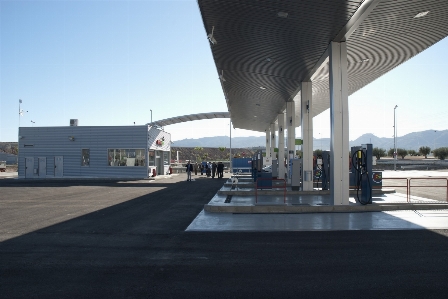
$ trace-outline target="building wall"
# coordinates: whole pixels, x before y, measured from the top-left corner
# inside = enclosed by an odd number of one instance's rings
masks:
[[[41,178],[45,177],[50,178],[55,176],[54,165],[54,156],[63,156],[63,177],[108,177],[106,178],[122,177],[143,178],[148,176],[148,166],[109,166],[108,155],[108,149],[148,149],[148,126],[107,126],[101,127],[97,126],[93,127],[87,126],[74,126],[72,127],[21,127],[19,130],[19,162],[19,178],[25,178],[25,157],[34,157],[34,168],[38,169],[38,157],[46,157],[46,173],[35,174],[31,177],[37,178]],[[81,166],[82,154],[82,149],[90,149],[90,166]],[[73,141],[69,140],[72,136]]]

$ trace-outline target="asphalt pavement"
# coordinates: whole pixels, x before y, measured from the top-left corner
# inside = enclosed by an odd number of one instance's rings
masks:
[[[448,268],[448,230],[321,231],[271,232],[195,232],[185,230],[222,186],[225,180],[193,176],[194,181],[187,182],[185,173],[173,177],[152,181],[38,181],[0,180],[0,298],[244,298],[360,298],[446,298],[448,291],[446,280]]]

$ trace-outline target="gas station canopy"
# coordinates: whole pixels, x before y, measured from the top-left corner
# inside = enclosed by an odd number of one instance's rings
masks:
[[[162,127],[174,124],[191,121],[200,120],[219,118],[229,118],[230,114],[227,112],[211,112],[207,113],[202,113],[187,115],[174,117],[166,119],[155,121],[151,123],[147,124],[150,125],[154,125]]]
[[[263,132],[276,120],[278,114],[283,112],[288,101],[300,102],[301,82],[312,82],[312,116],[316,116],[330,107],[328,54],[330,42],[347,42],[348,95],[352,94],[402,63],[444,38],[448,35],[448,1],[438,0],[300,0],[224,0],[197,0],[228,108],[234,127]],[[300,126],[301,104],[295,105],[296,125]]]

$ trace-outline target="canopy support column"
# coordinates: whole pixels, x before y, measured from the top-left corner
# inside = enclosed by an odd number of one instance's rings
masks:
[[[333,205],[349,205],[349,121],[348,102],[347,47],[345,42],[330,42],[329,58],[330,66],[329,71],[330,105],[331,141],[330,154],[330,184],[331,196],[333,201]]]
[[[313,128],[312,105],[312,82],[301,82],[301,127],[302,133],[301,133],[303,141],[302,148],[302,191],[313,191]]]

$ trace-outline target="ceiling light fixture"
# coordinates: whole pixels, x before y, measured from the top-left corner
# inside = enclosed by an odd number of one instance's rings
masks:
[[[279,12],[278,11],[277,16],[283,18],[287,18],[288,17],[288,13],[286,12]]]
[[[219,79],[223,82],[227,82],[226,81],[223,75],[223,69],[221,75],[219,75]]]
[[[207,35],[208,38],[211,44],[212,43],[214,45],[218,44],[217,43],[217,42],[213,35],[214,33],[214,25],[212,28],[212,33]]]
[[[266,88],[262,86],[260,86],[260,89],[265,90]]]
[[[419,18],[427,15],[430,11],[424,11],[426,12],[421,12],[414,16],[414,18]]]

